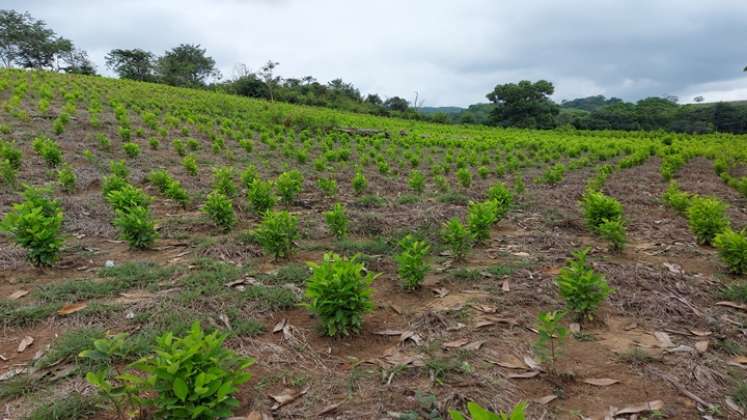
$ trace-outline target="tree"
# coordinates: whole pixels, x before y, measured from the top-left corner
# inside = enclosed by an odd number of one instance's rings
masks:
[[[368,94],[365,99],[364,102],[376,106],[380,106],[384,105],[382,100],[378,94]]]
[[[60,68],[67,73],[90,75],[96,75],[96,67],[89,58],[87,52],[85,51],[74,48],[69,52],[61,55],[61,60],[67,65]]]
[[[113,49],[105,57],[107,67],[115,72],[120,78],[141,81],[153,81],[155,78],[154,72],[155,68],[155,57],[153,53],[140,49]]]
[[[697,103],[702,103],[704,101],[704,97],[702,96],[697,96],[693,98],[693,101]]]
[[[394,97],[388,98],[383,104],[386,109],[391,111],[406,112],[409,108],[409,103],[404,99],[395,95]]]
[[[164,83],[175,86],[196,87],[200,87],[204,86],[207,79],[212,77],[219,78],[220,74],[216,68],[214,59],[206,55],[206,49],[200,48],[200,45],[184,44],[180,45],[168,51],[161,57],[157,59],[156,67],[158,78]]]
[[[270,100],[274,102],[274,93],[275,87],[279,84],[282,79],[280,76],[274,76],[274,70],[279,64],[279,62],[274,62],[270,60],[259,70],[258,75],[265,84],[268,90]]]
[[[743,133],[747,128],[747,116],[744,112],[740,112],[740,109],[731,103],[720,102],[715,105],[713,113],[714,126],[716,130],[720,132],[739,133]]]
[[[21,13],[11,10],[0,10],[0,59],[7,68],[15,65],[26,68],[54,68],[55,64],[61,55],[70,53],[74,50],[72,42],[56,35],[54,31],[48,27],[44,21],[35,19],[28,13]]]
[[[554,85],[550,82],[541,80],[534,83],[525,80],[518,83],[498,84],[492,92],[486,95],[488,99],[494,103],[496,107],[491,116],[492,123],[497,125],[527,128],[552,128],[555,124],[554,118],[559,112],[559,107],[548,97],[554,93]]]

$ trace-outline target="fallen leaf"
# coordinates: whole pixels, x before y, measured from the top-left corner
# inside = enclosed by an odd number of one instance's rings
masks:
[[[465,345],[469,342],[469,338],[462,338],[462,339],[446,342],[442,344],[442,348],[447,349],[459,348]]]
[[[4,362],[9,360],[2,354],[0,354],[0,360]]]
[[[709,331],[694,329],[690,329],[689,331],[694,335],[700,337],[706,337],[712,335],[712,333],[713,332]]]
[[[525,369],[527,368],[526,364],[521,361],[518,357],[512,355],[508,355],[500,360],[485,360],[488,362],[496,365],[502,367],[510,369]]]
[[[664,264],[663,262],[663,266],[668,269],[670,273],[677,275],[684,273],[681,266],[677,264],[669,263],[665,262]]]
[[[310,388],[308,387],[301,390],[296,390],[288,388],[281,393],[276,395],[270,395],[270,398],[274,400],[277,403],[273,405],[272,410],[274,411],[294,401],[300,397],[306,394]]]
[[[479,321],[475,324],[475,328],[477,329],[489,326],[495,325],[495,322],[490,320],[481,320],[483,321]]]
[[[502,283],[502,291],[505,292],[510,292],[510,284],[508,279],[504,279]]]
[[[479,350],[486,341],[484,340],[479,340],[470,343],[464,346],[463,349],[469,351],[475,351]]]
[[[388,336],[399,336],[401,335],[405,332],[401,330],[384,330],[375,332],[373,333],[377,335]]]
[[[747,356],[737,356],[730,360],[734,363],[741,365],[747,365]]]
[[[287,323],[287,319],[283,318],[283,319],[274,325],[272,332],[275,333],[281,332],[286,325]]]
[[[574,323],[576,322],[569,324],[569,329],[571,333],[576,334],[580,333],[581,331],[581,327],[579,323]]]
[[[707,352],[709,344],[709,340],[702,340],[704,341],[699,341],[695,343],[695,348],[699,353],[703,353]]]
[[[513,252],[512,255],[519,257],[529,257],[530,255],[529,253],[525,252]]]
[[[524,356],[523,359],[524,363],[530,368],[534,370],[540,370],[542,369],[540,364],[535,361],[532,357],[528,356]]]
[[[34,338],[30,336],[25,336],[18,345],[17,352],[20,353],[24,352],[27,348],[33,344],[34,340]]]
[[[58,315],[63,316],[69,315],[80,311],[86,308],[88,304],[84,303],[79,303],[75,304],[69,304],[65,305],[59,310],[57,312]]]
[[[535,370],[524,373],[509,374],[507,377],[511,379],[526,379],[533,378],[540,374],[540,372]]]
[[[534,400],[536,402],[543,405],[546,405],[558,398],[558,396],[556,395],[551,394]]]
[[[389,307],[396,313],[401,315],[402,313],[401,309],[396,305],[392,304],[390,304]]]
[[[218,317],[219,320],[224,324],[226,328],[231,329],[230,321],[228,317],[225,313],[220,313]]]
[[[445,288],[436,288],[431,290],[436,294],[436,296],[439,298],[443,298],[448,295],[449,291]]]
[[[654,335],[659,342],[661,347],[666,348],[673,347],[674,345],[671,340],[670,336],[667,333],[659,331],[655,331]]]
[[[607,378],[588,378],[583,380],[583,382],[587,384],[596,386],[603,387],[609,386],[614,384],[619,383],[619,381],[615,379]]]
[[[498,309],[494,306],[487,305],[481,304],[473,304],[472,307],[477,310],[484,313],[496,313]]]
[[[322,416],[330,413],[336,410],[342,403],[343,402],[339,402],[337,403],[331,404],[327,406],[318,413],[317,412],[317,416]]]
[[[401,341],[399,342],[405,342],[409,340],[413,341],[416,345],[420,345],[422,340],[422,338],[418,334],[413,331],[404,331],[401,335],[399,340]]]
[[[741,304],[733,302],[727,301],[720,301],[722,302],[718,302],[714,305],[720,306],[729,307],[742,310],[747,310],[747,304]]]
[[[235,287],[236,286],[242,285],[246,283],[246,280],[244,279],[238,279],[233,281],[232,281],[225,284],[226,287],[231,288]]]
[[[17,290],[8,296],[8,299],[13,300],[17,300],[27,295],[28,295],[29,291],[25,290]]]
[[[638,414],[644,412],[660,410],[664,407],[664,402],[660,400],[656,400],[640,404],[628,406],[615,412],[615,416],[634,414]]]
[[[685,345],[681,345],[674,348],[665,350],[669,353],[695,353],[696,351],[692,347]]]

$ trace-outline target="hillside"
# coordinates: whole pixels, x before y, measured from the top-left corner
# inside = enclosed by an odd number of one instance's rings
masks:
[[[8,418],[117,418],[117,407],[152,419],[194,410],[193,401],[223,401],[208,417],[273,418],[398,419],[443,418],[472,400],[496,412],[527,402],[527,418],[655,418],[698,419],[705,403],[721,418],[736,419],[747,394],[744,382],[747,306],[744,255],[720,253],[708,243],[729,224],[737,231],[747,226],[747,137],[722,134],[695,136],[657,132],[550,130],[542,131],[434,124],[336,111],[148,83],[36,71],[0,70],[0,207],[5,233],[0,239],[0,402]],[[116,385],[126,383],[131,398],[106,398],[85,376],[94,371]],[[174,374],[155,369],[159,389],[139,380],[155,362],[173,365]],[[225,341],[204,338],[191,327],[196,320],[204,330],[225,335]],[[222,361],[209,378],[198,369]],[[734,233],[736,250],[744,247],[744,233]],[[224,349],[255,362],[229,360]]]

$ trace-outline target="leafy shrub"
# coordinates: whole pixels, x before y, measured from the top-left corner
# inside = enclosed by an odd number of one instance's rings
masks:
[[[180,182],[172,178],[168,183],[164,191],[164,195],[168,198],[176,201],[184,207],[186,207],[189,201],[189,195],[183,187]]]
[[[137,143],[131,142],[127,142],[122,145],[122,146],[125,153],[129,158],[135,158],[139,156],[140,154],[140,147]]]
[[[55,167],[62,162],[62,151],[57,142],[51,139],[43,137],[37,137],[32,143],[32,147],[43,159],[49,167]]]
[[[725,228],[723,231],[715,236],[713,243],[717,250],[719,255],[729,268],[730,272],[739,275],[747,273],[747,230],[736,232],[729,228]]]
[[[318,187],[322,192],[325,196],[331,198],[337,196],[337,184],[335,180],[330,178],[320,178],[317,182]]]
[[[461,184],[463,188],[468,188],[471,186],[472,180],[472,175],[468,168],[460,168],[456,173],[457,178],[460,184]]]
[[[119,400],[129,404],[131,409],[136,409],[143,405],[154,406],[156,418],[182,419],[195,418],[208,419],[229,417],[240,402],[233,396],[238,390],[238,386],[248,381],[252,376],[245,370],[254,363],[253,359],[239,356],[222,346],[227,336],[214,332],[207,335],[201,328],[199,322],[195,322],[184,337],[176,338],[169,332],[157,338],[152,354],[144,357],[129,366],[130,370],[113,378],[116,384],[112,381],[110,369],[90,373],[86,375],[87,380],[113,401],[117,407],[121,407]],[[82,352],[80,356],[97,360],[105,360],[118,353],[116,347],[108,344],[111,340],[123,340],[122,336],[94,341],[95,349]],[[149,396],[144,398],[139,395]]]
[[[620,251],[623,249],[626,242],[626,236],[625,225],[622,219],[606,220],[606,218],[598,228],[599,235],[606,240],[610,242],[610,249],[613,251]]]
[[[664,202],[669,206],[681,214],[685,214],[691,202],[693,196],[686,192],[681,191],[676,181],[671,181],[668,186],[668,187],[663,196]]]
[[[481,243],[490,238],[490,228],[496,222],[497,204],[494,200],[487,200],[482,202],[471,202],[468,207],[467,222],[468,229],[477,244]]]
[[[587,318],[592,318],[592,314],[598,307],[608,296],[611,291],[604,277],[588,266],[586,261],[589,250],[588,248],[577,251],[573,254],[573,258],[569,260],[566,266],[562,268],[556,280],[559,290],[560,295],[564,300],[567,308],[577,314],[580,319]]]
[[[301,191],[303,182],[303,175],[297,170],[290,170],[292,171],[284,172],[279,175],[276,181],[276,187],[281,200],[287,205],[292,203],[296,198],[299,192]]]
[[[150,146],[151,150],[158,150],[160,147],[160,141],[156,138],[150,138],[148,142],[149,146]]]
[[[332,253],[326,253],[321,264],[308,263],[313,275],[308,279],[305,295],[308,301],[305,306],[321,320],[323,334],[331,336],[358,334],[362,328],[363,316],[373,310],[371,282],[378,276],[366,270],[363,264],[358,262],[357,256],[348,259]]]
[[[448,248],[453,258],[458,261],[462,261],[472,247],[474,240],[473,235],[461,222],[458,218],[453,218],[444,224],[441,230],[441,238]]]
[[[352,180],[352,186],[354,191],[356,195],[361,195],[367,188],[368,184],[367,180],[363,174],[359,169],[355,174]]]
[[[537,325],[538,337],[534,347],[535,352],[543,362],[550,362],[551,366],[550,371],[553,373],[557,372],[555,368],[560,346],[564,341],[567,336],[567,329],[563,327],[560,322],[564,316],[564,313],[560,311],[554,311],[550,312],[540,312],[538,316],[538,321]]]
[[[399,242],[401,253],[394,257],[398,267],[398,273],[403,282],[403,287],[407,290],[413,290],[419,288],[429,268],[425,258],[430,251],[430,246],[423,241],[419,241],[410,235],[408,235]]]
[[[262,221],[255,232],[255,236],[260,245],[268,252],[274,256],[275,260],[288,257],[292,252],[295,247],[294,241],[298,238],[299,234],[298,223],[298,218],[286,211],[269,211],[265,213]]]
[[[231,198],[235,196],[238,191],[234,182],[234,171],[232,167],[228,166],[224,166],[222,167],[217,167],[213,169],[213,185],[212,183],[213,190],[219,192],[227,197]]]
[[[192,176],[196,176],[198,171],[198,163],[193,155],[187,155],[182,160],[182,165],[185,170],[188,174]]]
[[[2,141],[0,141],[0,160],[7,160],[9,164],[13,169],[17,170],[21,168],[22,153],[20,149],[13,143]]]
[[[257,168],[253,165],[249,165],[241,172],[240,177],[241,182],[245,188],[250,189],[252,184],[254,180],[258,178],[258,173]]]
[[[425,178],[421,171],[416,170],[412,170],[410,174],[408,181],[409,186],[414,192],[418,194],[422,194],[424,190]]]
[[[562,181],[565,175],[566,168],[565,165],[559,163],[554,165],[550,168],[546,170],[543,174],[541,178],[541,182],[549,185],[553,185],[557,184]]]
[[[36,266],[51,266],[57,261],[61,245],[63,241],[60,234],[60,230],[63,219],[63,214],[58,201],[51,198],[51,192],[47,189],[28,187],[23,194],[24,201],[13,205],[12,209],[5,215],[0,225],[0,230],[10,235],[16,243],[27,250],[27,259]]]
[[[120,230],[121,237],[128,242],[129,246],[134,249],[145,249],[150,248],[157,238],[157,234],[155,230],[155,226],[148,208],[141,206],[133,206],[123,210],[117,210],[113,224]]]
[[[598,233],[601,225],[606,221],[622,220],[622,206],[615,198],[608,196],[601,192],[595,191],[587,191],[582,198],[582,207],[586,223],[590,230]]]
[[[498,414],[489,411],[473,401],[466,404],[471,420],[525,420],[525,412],[527,405],[525,402],[517,404],[510,413],[499,412]],[[464,415],[454,410],[450,410],[449,413],[452,420],[466,420]]]
[[[273,192],[273,186],[271,182],[262,180],[257,178],[252,181],[248,191],[248,199],[251,206],[256,213],[261,214],[273,208],[277,202]]]
[[[57,171],[57,179],[59,184],[61,188],[64,192],[73,192],[76,187],[76,182],[77,178],[75,173],[72,168],[68,165],[63,165],[63,167]]]
[[[691,203],[687,210],[688,223],[699,244],[712,244],[716,235],[721,232],[730,225],[729,221],[725,213],[727,205],[718,199],[710,197],[697,197],[692,199]]]
[[[347,234],[348,220],[344,206],[340,203],[336,203],[331,210],[324,213],[325,221],[329,230],[338,240],[344,238]]]
[[[120,178],[127,179],[129,175],[129,170],[124,160],[111,160],[109,164],[110,164],[110,174],[120,177]]]
[[[232,203],[229,197],[219,191],[215,190],[208,194],[203,210],[208,216],[212,222],[225,231],[229,231],[236,223],[236,218],[234,212]]]
[[[513,202],[513,196],[510,190],[502,183],[498,182],[489,188],[487,193],[488,199],[497,202],[496,222],[502,220],[508,212]]]
[[[166,189],[169,183],[172,179],[171,175],[167,171],[163,169],[155,169],[148,173],[146,178],[148,182],[156,187],[162,194]]]
[[[126,184],[121,188],[108,193],[105,198],[108,204],[116,211],[125,211],[133,207],[142,207],[147,208],[153,200],[142,190],[129,184]]]
[[[104,197],[107,197],[110,192],[122,189],[129,184],[126,179],[116,175],[111,175],[103,178],[101,189]]]
[[[8,159],[4,159],[0,158],[0,178],[5,185],[13,186],[16,184],[17,174],[17,169],[13,167],[12,163]]]

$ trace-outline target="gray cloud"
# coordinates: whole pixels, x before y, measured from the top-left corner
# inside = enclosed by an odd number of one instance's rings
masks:
[[[600,93],[632,100],[651,95],[676,94],[687,100],[701,93],[707,100],[747,99],[747,79],[741,71],[747,63],[747,2],[740,0],[592,0],[456,1],[424,0],[367,2],[351,0],[221,0],[101,1],[73,0],[63,1],[5,0],[1,7],[28,11],[89,52],[102,71],[106,52],[113,48],[143,48],[159,53],[182,42],[201,43],[216,60],[225,76],[230,76],[234,65],[242,62],[255,69],[270,58],[280,62],[280,73],[293,78],[311,74],[324,82],[340,76],[366,92],[412,97],[417,89],[428,105],[465,105],[483,100],[495,84],[524,79],[546,78],[556,84],[556,100]]]

